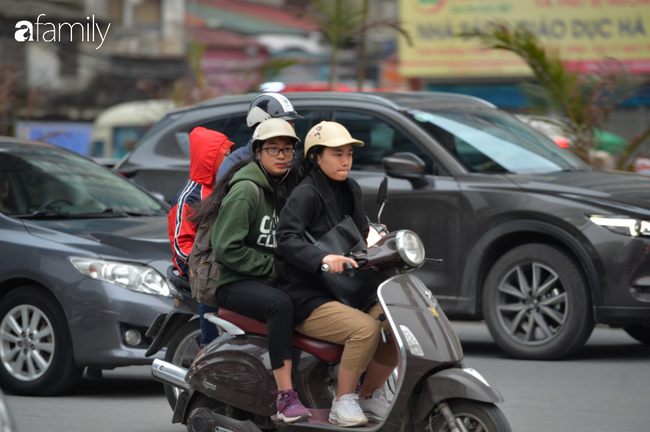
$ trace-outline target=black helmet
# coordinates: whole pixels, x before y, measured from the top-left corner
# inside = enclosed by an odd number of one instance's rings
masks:
[[[283,95],[276,93],[265,93],[256,97],[251,103],[248,110],[247,121],[247,126],[254,128],[263,121],[269,118],[279,118],[285,120],[292,120],[304,118],[297,114],[289,100]]]

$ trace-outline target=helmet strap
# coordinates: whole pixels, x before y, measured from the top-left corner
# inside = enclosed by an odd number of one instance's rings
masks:
[[[281,176],[272,175],[267,172],[260,159],[259,158],[259,153],[257,153],[256,157],[256,161],[266,177],[272,180],[277,182],[277,184],[280,184],[286,179],[290,172],[292,168],[289,168],[286,172],[286,173]]]
[[[317,156],[312,153],[313,154],[309,154],[308,159],[309,157],[309,161],[313,167],[314,168],[325,178],[332,181],[337,181],[332,179],[326,174],[324,172],[321,168],[317,160]]]

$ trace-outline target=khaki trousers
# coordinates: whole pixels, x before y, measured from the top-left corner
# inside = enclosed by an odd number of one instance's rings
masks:
[[[398,363],[397,351],[393,341],[386,344],[380,344],[381,339],[380,324],[377,318],[384,311],[378,302],[365,313],[359,310],[345,305],[337,301],[331,301],[314,310],[304,322],[295,328],[300,333],[315,338],[338,344],[345,345],[340,366],[348,372],[357,373],[364,372],[372,359],[380,365],[396,367]],[[391,329],[386,319],[383,324],[387,335],[391,336]]]

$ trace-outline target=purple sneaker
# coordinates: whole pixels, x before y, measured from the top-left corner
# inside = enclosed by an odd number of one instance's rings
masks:
[[[276,404],[278,411],[276,417],[280,420],[289,423],[309,418],[311,415],[310,411],[299,401],[297,393],[293,390],[286,390],[284,391],[272,391],[271,394],[277,394]]]

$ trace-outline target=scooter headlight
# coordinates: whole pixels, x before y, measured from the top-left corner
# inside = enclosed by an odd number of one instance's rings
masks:
[[[396,242],[399,255],[406,263],[408,265],[415,268],[419,267],[424,262],[425,256],[425,251],[422,243],[417,234],[409,230],[399,230],[396,236]]]

